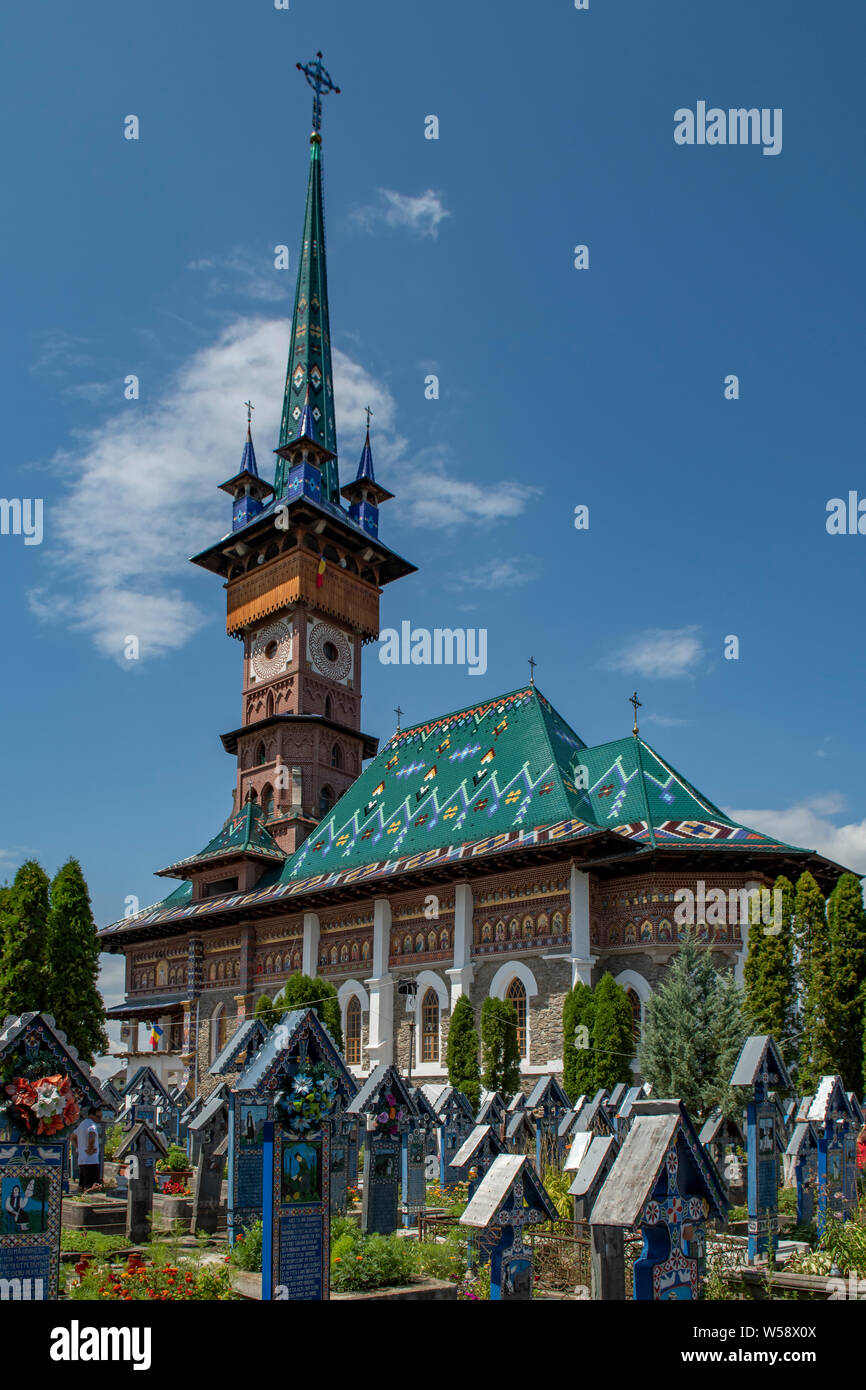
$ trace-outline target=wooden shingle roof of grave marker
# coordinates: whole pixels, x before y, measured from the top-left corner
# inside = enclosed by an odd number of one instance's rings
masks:
[[[851,1119],[855,1117],[841,1078],[837,1075],[826,1075],[822,1077],[811,1103],[808,1114],[809,1121],[821,1125],[826,1124],[828,1115],[834,1110],[844,1111]]]
[[[817,1150],[817,1136],[813,1125],[807,1121],[796,1123],[790,1139],[785,1150],[785,1156],[793,1158],[798,1158],[812,1150]]]
[[[45,1013],[29,1012],[18,1016],[10,1015],[6,1017],[0,1030],[0,1059],[16,1052],[45,1052],[56,1059],[56,1071],[68,1077],[74,1099],[81,1110],[91,1107],[101,1109],[105,1102],[98,1082],[86,1064],[80,1060],[77,1049],[69,1043],[65,1033],[58,1028],[52,1015]],[[46,1137],[46,1144],[52,1142]]]
[[[452,1158],[449,1165],[453,1168],[462,1168],[471,1166],[482,1145],[486,1142],[497,1148],[498,1153],[506,1153],[504,1145],[494,1126],[487,1124],[476,1125]]]
[[[786,1091],[791,1089],[792,1084],[786,1067],[777,1044],[771,1035],[751,1035],[744,1043],[729,1084],[733,1086],[753,1087],[761,1082],[767,1090],[776,1087]]]
[[[310,1060],[325,1063],[339,1078],[338,1085],[344,1110],[349,1098],[357,1095],[358,1083],[347,1067],[333,1037],[312,1007],[287,1012],[270,1032],[237,1079],[233,1091],[251,1091],[263,1100],[282,1087],[287,1068],[292,1062],[292,1052],[297,1047],[311,1047],[316,1056]]]
[[[149,1140],[153,1148],[163,1158],[167,1155],[168,1147],[156,1130],[145,1121],[141,1120],[136,1122],[126,1134],[115,1152],[115,1161],[119,1162],[126,1158],[128,1154],[135,1151],[140,1139]]]
[[[155,1071],[148,1064],[139,1066],[124,1086],[121,1093],[124,1100],[128,1103],[134,1103],[146,1086],[150,1086],[156,1097],[160,1098],[165,1106],[170,1109],[176,1108],[171,1096]]]
[[[253,1017],[245,1020],[226,1043],[217,1056],[209,1069],[209,1074],[215,1076],[225,1076],[232,1073],[242,1071],[264,1042],[272,1029],[260,1018]]]
[[[188,1126],[190,1134],[197,1134],[201,1132],[216,1119],[222,1109],[228,1112],[229,1098],[225,1084],[221,1083],[207,1098],[201,1110]]]
[[[200,1111],[204,1103],[203,1097],[199,1095],[193,1098],[193,1099],[182,1113],[180,1119],[181,1126],[188,1126]]]
[[[581,1130],[574,1135],[567,1155],[563,1164],[563,1172],[577,1172],[590,1147],[595,1136],[589,1130]]]
[[[612,1136],[593,1136],[588,1149],[584,1155],[569,1189],[569,1195],[579,1199],[587,1199],[592,1203],[604,1182],[617,1156],[618,1148],[616,1139]]]
[[[720,1108],[716,1107],[712,1110],[704,1123],[698,1136],[702,1145],[707,1146],[712,1143],[735,1143],[745,1146],[746,1140],[742,1126],[737,1120],[724,1116]]]
[[[728,1206],[722,1182],[711,1159],[699,1141],[684,1106],[676,1099],[638,1101],[634,1107],[634,1121],[598,1197],[590,1219],[592,1224],[631,1227],[637,1223],[665,1166],[667,1151],[681,1138],[700,1177],[712,1216],[724,1221]]]
[[[509,1195],[516,1180],[522,1178],[524,1186],[524,1197],[530,1205],[543,1213],[541,1220],[559,1221],[558,1213],[528,1157],[524,1155],[502,1154],[495,1159],[460,1218],[460,1223],[476,1227],[485,1227],[495,1223],[500,1208]]]
[[[410,1089],[398,1070],[393,1064],[380,1063],[366,1080],[346,1109],[348,1115],[365,1115],[374,1112],[377,1107],[377,1103],[385,1087],[396,1096],[398,1104],[404,1107],[410,1116],[417,1116],[417,1111]]]
[[[477,1123],[482,1125],[490,1123],[495,1124],[501,1123],[507,1111],[507,1107],[503,1098],[498,1091],[483,1091],[476,1118]]]
[[[526,1109],[533,1110],[546,1102],[566,1110],[570,1109],[570,1102],[557,1078],[551,1073],[539,1077],[526,1102]]]

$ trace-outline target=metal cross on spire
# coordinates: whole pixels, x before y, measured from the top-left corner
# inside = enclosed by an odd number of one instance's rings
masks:
[[[314,93],[313,116],[313,133],[319,133],[321,129],[322,117],[322,106],[321,99],[323,94],[335,93],[340,94],[341,89],[334,84],[329,74],[322,64],[322,51],[317,51],[316,61],[304,65],[300,63],[296,64],[297,69],[303,72],[308,83],[313,89]]]
[[[248,424],[248,433],[251,426],[251,414],[255,407],[252,405],[251,401],[247,400],[244,404],[247,410]]]
[[[399,705],[393,710],[397,718],[397,732],[400,732],[401,730],[400,720],[403,712]]]
[[[365,407],[365,411],[367,419],[367,429],[369,432],[370,424],[370,420],[373,413],[371,408],[368,406]]]
[[[534,689],[534,671],[537,664],[533,656],[531,656],[528,661],[530,669],[530,686]]]
[[[635,691],[628,701],[632,704],[634,711],[634,718],[633,735],[638,736],[638,731],[637,714],[638,708],[642,707],[642,702],[640,702]]]

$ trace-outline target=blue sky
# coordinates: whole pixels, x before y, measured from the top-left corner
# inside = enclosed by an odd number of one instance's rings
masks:
[[[324,161],[341,478],[355,470],[369,400],[377,474],[398,496],[382,510],[382,537],[420,570],[384,593],[383,625],[486,627],[488,671],[384,666],[366,649],[364,728],[387,738],[398,701],[410,722],[522,684],[534,654],[539,686],[589,744],[627,733],[637,685],[642,733],[702,790],[745,820],[866,870],[860,608],[866,537],[827,535],[826,502],[862,489],[863,134],[855,109],[866,24],[862,6],[796,7],[778,0],[711,7],[688,1],[591,0],[585,13],[566,0],[415,6],[399,0],[292,0],[288,12],[255,3],[18,4],[4,7],[4,50],[16,53],[0,95],[7,134],[2,253],[7,268],[3,496],[45,499],[44,542],[0,535],[6,645],[2,874],[33,854],[52,872],[71,853],[82,859],[100,923],[121,915],[127,894],[149,903],[165,891],[151,871],[202,846],[228,814],[234,770],[217,737],[240,722],[240,646],[225,637],[222,586],[185,558],[227,530],[229,500],[215,488],[239,463],[248,395],[255,401],[254,437],[263,469],[276,442],[307,167],[310,92],[294,66],[320,49],[343,94],[325,102]],[[783,109],[783,151],[674,144],[674,111],[697,104]],[[142,660],[123,661],[122,636],[141,634]],[[290,246],[290,271],[273,269],[273,247]],[[574,245],[590,246],[589,270],[574,270]],[[124,401],[124,377],[140,377],[140,400]],[[126,115],[140,117],[140,140],[122,138]],[[726,635],[740,637],[739,661],[722,658]],[[726,374],[739,376],[740,400],[723,399]],[[590,506],[589,530],[574,530],[576,505]],[[427,115],[439,116],[440,139],[423,138]],[[439,400],[423,395],[428,373],[440,377]]]

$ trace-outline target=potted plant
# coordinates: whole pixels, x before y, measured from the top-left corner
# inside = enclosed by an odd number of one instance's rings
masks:
[[[170,1183],[172,1192],[176,1194],[178,1185],[187,1186],[192,1173],[186,1151],[178,1144],[172,1142],[165,1157],[158,1160],[156,1167],[156,1182],[158,1191],[163,1192]]]

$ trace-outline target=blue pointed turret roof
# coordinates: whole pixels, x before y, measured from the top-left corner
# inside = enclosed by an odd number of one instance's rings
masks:
[[[375,482],[371,445],[370,442],[370,432],[367,428],[365,442],[362,452],[356,476],[357,481],[368,480],[366,481]]]
[[[255,478],[259,476],[254,448],[251,436],[251,427],[248,425],[247,435],[243,452],[240,473],[246,472]]]

